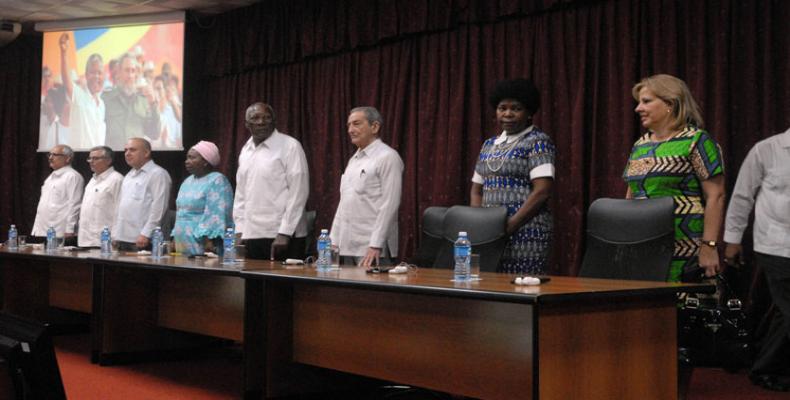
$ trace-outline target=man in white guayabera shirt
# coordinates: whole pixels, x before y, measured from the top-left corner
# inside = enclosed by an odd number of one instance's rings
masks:
[[[783,133],[772,136],[759,142],[750,150],[740,169],[727,212],[724,239],[727,244],[725,251],[725,263],[729,265],[737,262],[742,252],[742,237],[748,225],[750,213],[754,210],[753,245],[756,263],[764,272],[768,288],[776,309],[766,336],[763,340],[759,352],[749,374],[753,382],[767,389],[778,391],[790,391],[790,302],[790,128]]]
[[[351,110],[347,122],[347,130],[352,143],[356,146],[357,150],[350,160],[341,179],[339,204],[336,211],[330,234],[333,246],[338,247],[344,264],[352,262],[357,265],[365,267],[388,263],[390,258],[397,255],[398,245],[398,213],[401,197],[402,176],[404,165],[399,153],[378,138],[384,121],[375,107],[358,107]]]
[[[75,245],[75,238],[76,234],[75,229],[79,213],[84,184],[84,180],[80,174],[70,166],[73,159],[73,151],[68,145],[55,145],[48,154],[49,166],[54,170],[44,182],[31,235],[35,237],[33,241],[42,241],[47,234],[47,230],[51,227],[55,229],[57,237],[61,238],[66,237],[65,245]]]
[[[118,244],[118,249],[127,251],[150,248],[150,240],[153,229],[160,226],[167,208],[172,181],[166,170],[156,164],[152,159],[150,143],[146,139],[140,138],[130,138],[125,145],[125,160],[132,169],[126,174],[122,183],[118,208],[112,231],[113,238]]]
[[[100,234],[104,227],[112,228],[118,205],[123,176],[113,168],[113,150],[106,146],[99,146],[91,149],[87,160],[93,175],[85,188],[80,214],[78,240],[78,247],[100,247]]]
[[[242,148],[239,156],[233,214],[236,230],[244,241],[247,257],[257,259],[269,259],[304,258],[307,229],[305,206],[309,193],[309,172],[305,154],[301,145],[296,139],[277,130],[275,113],[270,105],[259,102],[248,106],[245,115],[245,124],[251,136]]]

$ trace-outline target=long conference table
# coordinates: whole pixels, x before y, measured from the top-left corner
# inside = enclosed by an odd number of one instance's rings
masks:
[[[711,285],[593,279],[553,276],[541,286],[516,286],[511,275],[481,272],[479,282],[453,283],[451,270],[423,268],[410,270],[407,274],[373,274],[355,266],[320,272],[312,266],[286,266],[270,261],[247,260],[234,267],[223,266],[217,259],[170,256],[157,260],[131,253],[102,257],[97,250],[49,254],[29,247],[15,252],[0,249],[3,311],[43,320],[50,306],[90,314],[91,360],[103,364],[167,350],[199,345],[207,338],[221,338],[243,343],[244,374],[240,397],[255,399],[291,395],[321,387],[303,367],[313,372],[329,370],[482,399],[523,399],[616,398],[671,399],[677,396],[676,295],[680,292],[711,292]]]

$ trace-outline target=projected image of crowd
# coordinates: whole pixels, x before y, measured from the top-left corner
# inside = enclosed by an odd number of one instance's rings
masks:
[[[89,56],[84,66],[69,65],[68,51],[74,51],[69,33],[62,33],[59,38],[60,62],[59,69],[44,64],[42,71],[40,131],[39,149],[46,150],[57,144],[66,144],[75,149],[89,149],[103,144],[115,149],[121,149],[130,137],[147,137],[154,149],[182,149],[182,101],[179,79],[168,62],[162,62],[157,74],[155,61],[145,58],[145,49],[140,45],[133,46],[129,51],[114,59],[104,60],[101,54],[95,53]],[[60,70],[59,74],[53,74],[53,70]]]

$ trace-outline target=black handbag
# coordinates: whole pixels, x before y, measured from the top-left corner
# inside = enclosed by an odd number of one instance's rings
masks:
[[[741,300],[735,297],[723,275],[716,275],[717,295],[704,297],[690,294],[681,304],[678,315],[679,345],[680,362],[694,366],[719,367],[731,372],[750,366],[753,358],[752,336]]]

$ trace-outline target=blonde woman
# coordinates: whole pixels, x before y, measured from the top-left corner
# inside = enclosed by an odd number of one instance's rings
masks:
[[[722,229],[725,196],[724,179],[724,166],[720,148],[709,133],[702,129],[703,123],[698,106],[684,81],[673,76],[660,74],[645,78],[633,87],[632,93],[638,104],[635,110],[647,132],[640,137],[634,145],[623,175],[628,185],[627,198],[648,198],[670,196],[675,200],[675,247],[668,280],[673,282],[698,280],[704,276],[713,276],[721,269],[717,249],[720,245],[718,239]]]

